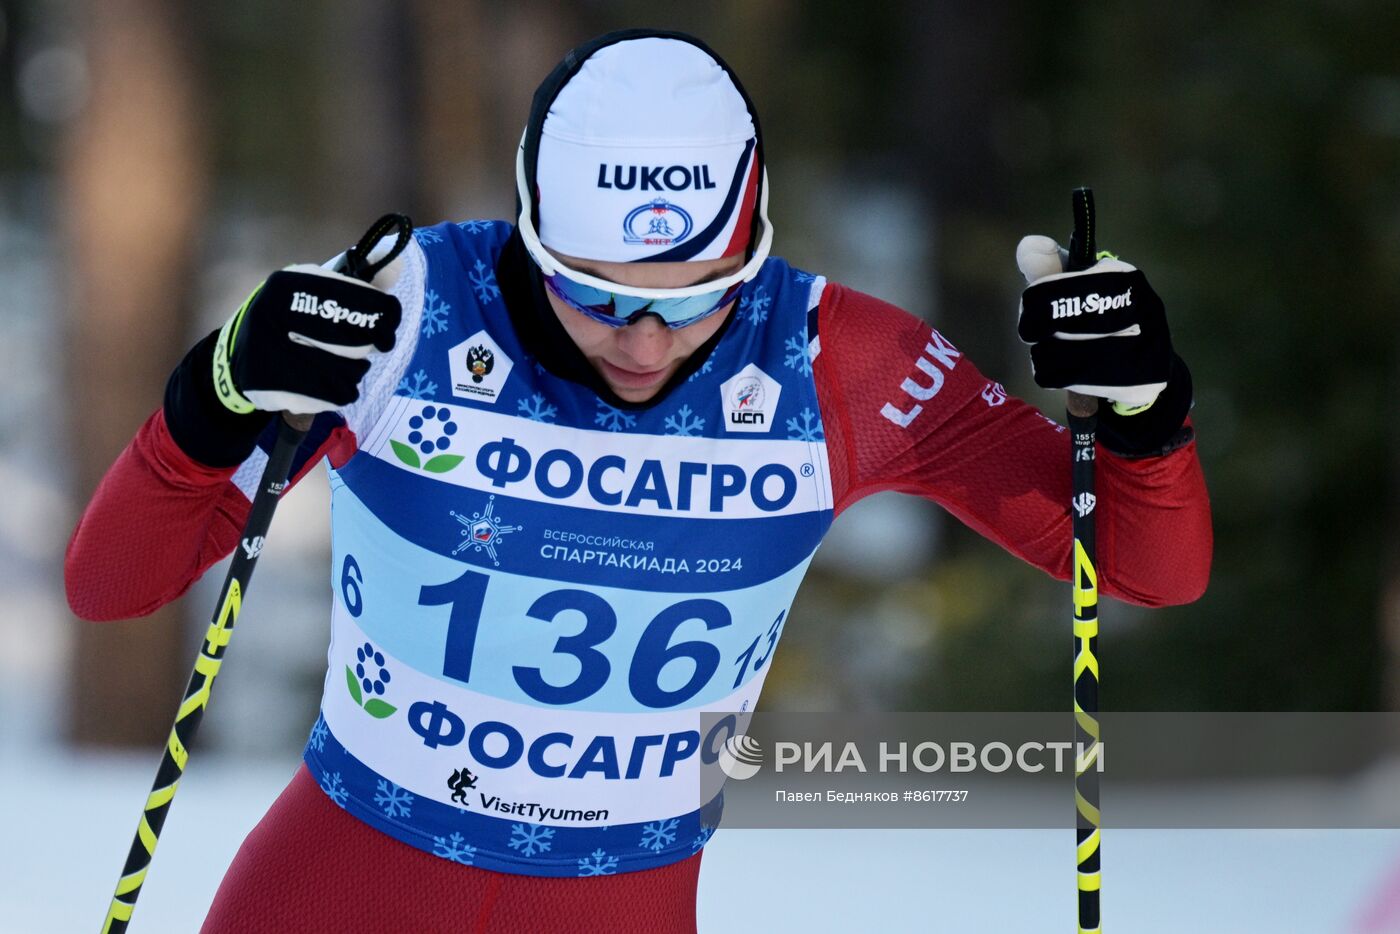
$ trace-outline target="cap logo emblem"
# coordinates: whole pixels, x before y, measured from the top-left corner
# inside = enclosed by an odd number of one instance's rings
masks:
[[[624,243],[654,246],[665,246],[682,241],[692,232],[693,222],[688,212],[676,205],[660,197],[630,210],[623,221],[623,239]]]

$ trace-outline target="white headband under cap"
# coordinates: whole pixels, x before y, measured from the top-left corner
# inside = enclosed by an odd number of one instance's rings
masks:
[[[725,69],[699,47],[674,39],[647,37],[606,45],[588,59],[557,95],[542,125],[536,169],[540,241],[554,253],[618,263],[642,259],[708,260],[741,253],[747,248],[762,170],[757,160],[755,127],[745,102]]]

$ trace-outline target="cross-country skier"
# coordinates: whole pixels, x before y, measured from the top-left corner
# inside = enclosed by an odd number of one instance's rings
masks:
[[[772,257],[764,151],[754,106],[729,68],[702,43],[683,34],[627,30],[574,49],[539,88],[518,156],[518,220],[449,222],[418,230],[406,251],[371,286],[309,265],[275,272],[223,328],[197,343],[170,378],[164,401],[107,474],[75,531],[65,562],[70,604],[82,618],[138,617],[173,599],[236,545],[278,410],[317,414],[294,475],[327,458],[333,499],[332,634],[322,705],[296,776],[237,853],[204,926],[204,931],[693,931],[699,855],[715,819],[694,800],[699,712],[753,709],[800,581],[832,518],[867,494],[892,489],[929,498],[1008,551],[1061,579],[1068,578],[1069,441],[1064,430],[987,378],[945,337],[909,313]],[[1171,348],[1161,303],[1139,271],[1115,259],[1066,275],[1053,241],[1030,237],[1017,253],[1028,280],[1021,321],[1040,385],[1102,396],[1097,516],[1102,591],[1150,607],[1194,600],[1206,587],[1211,549],[1209,509],[1190,424],[1191,377]]]

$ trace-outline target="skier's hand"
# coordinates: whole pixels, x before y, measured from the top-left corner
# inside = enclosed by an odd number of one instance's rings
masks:
[[[276,410],[306,415],[326,411],[354,402],[359,396],[359,384],[370,367],[369,353],[392,350],[402,310],[398,299],[389,293],[403,266],[396,252],[407,238],[407,218],[402,218],[401,238],[383,237],[362,262],[394,257],[369,283],[315,265],[293,266],[273,274],[249,298],[224,327],[196,343],[167,381],[163,417],[174,441],[191,459],[210,467],[232,467],[245,461]],[[384,223],[383,219],[363,238],[372,243]],[[326,265],[338,266],[342,256]],[[356,245],[357,262],[363,246]]]
[[[310,414],[333,410],[359,398],[359,383],[369,368],[370,351],[388,352],[393,347],[402,309],[397,298],[375,286],[315,265],[295,265],[272,274],[220,330],[212,357],[212,378],[218,400],[232,413],[247,414],[256,411]]]
[[[1030,345],[1034,379],[1038,385],[1107,399],[1120,416],[1144,412],[1165,388],[1173,368],[1173,353],[1163,305],[1140,270],[1104,252],[1096,264],[1082,271],[1065,272],[1067,254],[1052,238],[1042,236],[1027,236],[1017,245],[1016,262],[1028,285],[1022,294],[1018,330],[1020,338]]]
[[[1018,334],[1030,346],[1036,384],[1109,400],[1113,405],[1099,410],[1098,437],[1100,444],[1121,455],[1133,457],[1161,456],[1189,442],[1195,435],[1185,421],[1194,400],[1190,370],[1172,348],[1162,303],[1138,269],[1107,254],[1087,270],[1065,272],[1069,253],[1047,236],[1028,236],[1017,245],[1017,264],[1028,285],[1022,294]]]

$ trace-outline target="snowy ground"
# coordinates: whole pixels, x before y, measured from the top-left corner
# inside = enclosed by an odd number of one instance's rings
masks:
[[[1074,930],[1073,840],[1067,831],[778,831],[722,830],[706,850],[701,878],[699,919],[701,932],[1061,932]],[[1117,831],[1106,836],[1104,910],[1108,930],[1130,934],[1350,934],[1400,857],[1400,832],[1195,831]],[[0,765],[0,800],[11,802],[0,872],[7,934],[55,934],[98,930],[155,768],[153,757],[29,752],[21,757],[8,753]],[[256,760],[193,756],[133,921],[133,934],[176,934],[195,931],[242,836],[276,795],[297,764],[294,759]],[[1370,931],[1400,931],[1400,920],[1391,925]]]

